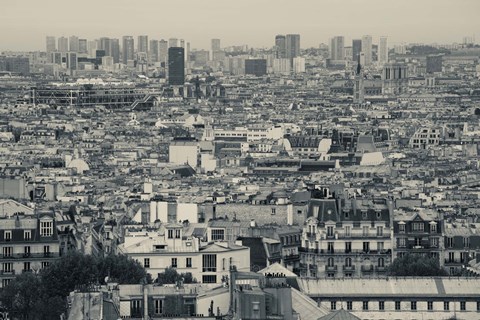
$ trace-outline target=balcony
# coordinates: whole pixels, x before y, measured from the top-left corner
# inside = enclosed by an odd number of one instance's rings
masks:
[[[383,273],[387,271],[387,267],[383,266],[382,267],[380,266],[376,266],[375,268],[376,272],[381,273]]]
[[[362,265],[361,267],[361,271],[364,273],[370,273],[374,271],[374,269],[373,265]]]
[[[40,253],[16,253],[11,255],[5,256],[4,255],[2,259],[7,260],[22,260],[27,259],[29,260],[34,259],[55,258],[59,258],[60,256],[58,252],[42,252]]]
[[[0,275],[5,276],[11,276],[15,275],[15,270],[6,271],[4,270],[0,270]]]
[[[285,256],[283,258],[284,261],[290,261],[299,260],[300,256],[297,254],[293,254]]]
[[[316,238],[316,233],[308,232],[306,234],[307,238]]]
[[[351,272],[355,271],[355,265],[352,265],[348,266],[344,265],[343,267],[343,271],[346,272]]]
[[[338,266],[336,265],[330,266],[326,265],[325,267],[325,271],[330,272],[337,272]]]

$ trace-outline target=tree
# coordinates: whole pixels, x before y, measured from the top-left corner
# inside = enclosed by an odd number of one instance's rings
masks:
[[[42,295],[41,280],[37,275],[30,273],[23,273],[14,280],[10,282],[10,284],[1,291],[1,298],[2,303],[13,316],[23,319],[34,319],[36,313],[35,309],[39,302]]]
[[[172,267],[167,267],[163,273],[158,273],[158,276],[156,282],[161,285],[166,284],[175,284],[181,280],[183,284],[184,283],[197,283],[197,281],[190,272],[184,273],[179,274],[176,269]]]
[[[448,276],[447,272],[442,268],[441,268],[437,259],[418,254],[407,254],[402,257],[396,258],[390,266],[387,273],[391,276],[411,276],[415,277],[432,276]]]

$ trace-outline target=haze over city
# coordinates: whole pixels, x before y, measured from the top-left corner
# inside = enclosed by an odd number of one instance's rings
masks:
[[[156,0],[129,1],[125,0],[113,0],[70,2],[59,0],[42,1],[30,0],[3,1],[0,16],[0,50],[43,50],[45,35],[68,36],[74,34],[84,38],[94,39],[103,36],[116,37],[145,34],[155,38],[182,38],[191,42],[193,48],[208,48],[210,38],[221,38],[224,45],[247,44],[252,47],[272,47],[272,36],[278,33],[297,33],[302,35],[301,47],[317,47],[321,43],[328,43],[328,39],[334,35],[344,35],[348,40],[369,33],[375,38],[386,35],[392,44],[404,42],[443,43],[461,42],[463,36],[473,36],[480,25],[477,15],[480,10],[480,0],[452,1],[448,0],[398,1],[372,0],[367,1],[305,0],[295,2],[283,0],[275,1],[275,7],[269,2],[252,0],[234,1],[213,0],[207,1],[174,1],[167,3]]]

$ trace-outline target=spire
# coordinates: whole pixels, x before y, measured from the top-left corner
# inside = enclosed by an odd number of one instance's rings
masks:
[[[357,66],[356,75],[359,75],[361,72],[361,68],[362,70],[360,60],[360,54],[358,54],[357,62]]]

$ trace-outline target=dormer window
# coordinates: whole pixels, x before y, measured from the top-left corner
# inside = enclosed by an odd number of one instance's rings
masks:
[[[24,233],[24,240],[27,241],[31,240],[31,231],[29,230],[25,230]]]
[[[174,237],[174,230],[170,229],[168,231],[168,239],[173,239]]]
[[[433,232],[437,232],[437,224],[434,222],[433,221],[430,225],[430,232],[435,233]]]
[[[40,224],[40,236],[45,237],[49,237],[53,235],[53,221],[41,221]]]
[[[177,229],[176,231],[175,229],[175,238],[178,239],[181,237],[181,230]]]

